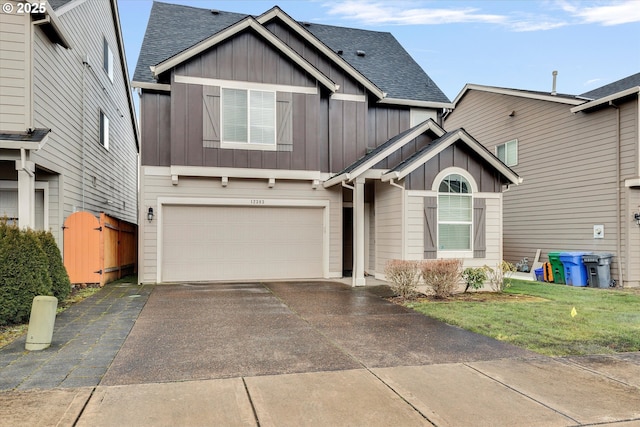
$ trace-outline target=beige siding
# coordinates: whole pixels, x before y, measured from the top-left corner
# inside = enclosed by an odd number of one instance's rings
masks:
[[[447,119],[445,126],[447,130],[463,127],[480,142],[494,153],[496,145],[518,139],[518,164],[512,167],[525,181],[519,186],[514,186],[504,194],[504,256],[508,261],[516,262],[525,256],[532,260],[537,249],[542,249],[543,260],[549,251],[558,250],[615,252],[617,238],[616,205],[616,113],[614,109],[607,109],[592,113],[571,114],[569,105],[471,90]],[[605,225],[605,239],[593,239],[593,225]]]
[[[26,14],[8,13],[0,12],[0,131],[25,132],[31,125],[31,34],[30,16]],[[2,2],[9,4],[16,10],[16,1]]]
[[[403,190],[399,188],[389,185],[388,183],[376,182],[375,223],[376,235],[375,233],[376,248],[375,255],[376,277],[384,278],[384,268],[388,261],[403,258],[403,249],[402,251],[403,240],[402,236],[403,232]]]
[[[157,232],[158,220],[149,222],[145,219],[149,206],[158,212],[158,198],[177,197],[194,199],[194,205],[200,199],[219,199],[223,198],[242,199],[329,201],[329,222],[328,226],[329,248],[329,277],[340,277],[342,270],[342,205],[340,189],[325,189],[321,187],[313,190],[310,181],[292,181],[276,180],[274,188],[268,189],[266,180],[230,179],[227,187],[222,187],[220,178],[194,178],[180,177],[177,186],[172,185],[169,168],[143,167],[141,171],[140,231],[139,280],[145,283],[155,282],[157,278]]]
[[[60,209],[49,209],[53,215],[50,225],[53,230],[60,230],[66,217],[77,210],[85,210],[95,214],[102,212],[132,222],[137,222],[137,155],[134,132],[127,99],[127,87],[120,58],[109,0],[94,0],[80,3],[59,16],[59,20],[69,35],[73,48],[65,49],[51,42],[39,27],[34,29],[34,126],[52,128],[48,142],[42,150],[32,156],[34,161],[59,174],[64,185],[56,188],[62,198]],[[107,39],[113,53],[114,78],[112,83],[103,68],[103,36]],[[100,110],[108,116],[110,125],[110,138],[108,151],[101,145],[99,139]],[[82,66],[86,57],[90,67]]]
[[[406,250],[405,248],[406,259],[413,260],[420,260],[424,258],[424,198],[422,197],[410,196],[412,197],[406,197],[406,216],[405,220],[406,226],[406,236],[405,240]]]

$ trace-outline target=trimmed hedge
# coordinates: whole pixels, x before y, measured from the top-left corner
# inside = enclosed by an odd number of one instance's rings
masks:
[[[60,301],[64,300],[71,293],[71,285],[69,277],[65,267],[64,266],[62,257],[59,249],[51,232],[39,231],[36,233],[47,257],[49,267],[48,271],[52,282],[52,294]]]
[[[4,221],[0,220],[0,325],[24,323],[29,319],[33,297],[40,295],[54,296],[60,300],[64,299],[69,295],[71,288],[70,282],[62,261],[62,257],[51,232],[38,232],[30,230],[20,230],[17,226],[9,225]]]

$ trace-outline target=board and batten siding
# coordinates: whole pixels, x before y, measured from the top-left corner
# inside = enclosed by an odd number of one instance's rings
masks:
[[[481,143],[494,153],[497,145],[518,139],[518,164],[511,168],[525,180],[518,186],[512,186],[504,195],[504,255],[506,260],[514,263],[525,257],[532,261],[538,248],[542,250],[542,260],[546,261],[548,251],[591,251],[616,253],[617,228],[616,215],[616,131],[615,110],[609,109],[594,113],[570,113],[571,105],[471,90],[446,119],[445,129],[449,130],[463,127]],[[602,224],[605,228],[605,239],[593,239],[593,226]],[[615,276],[616,264],[619,260],[615,258],[612,270]]]
[[[312,200],[329,202],[329,224],[325,224],[329,231],[329,277],[342,277],[342,201],[340,189],[325,189],[321,186],[314,190],[310,181],[292,181],[276,180],[274,188],[268,188],[266,179],[238,179],[230,178],[227,187],[223,187],[220,179],[179,177],[178,185],[172,185],[170,168],[142,166],[140,175],[141,193],[139,224],[140,228],[139,239],[139,279],[141,283],[155,283],[157,278],[158,231],[159,222],[157,218],[150,222],[146,218],[147,208],[152,207],[155,212],[159,212],[158,198],[190,198],[196,205],[200,199],[205,205],[207,200],[232,198],[233,199],[247,199]]]
[[[65,49],[51,42],[39,28],[34,28],[34,126],[52,129],[47,144],[32,156],[35,162],[60,175],[61,202],[51,227],[59,242],[62,237],[61,228],[65,217],[76,211],[85,210],[97,215],[102,212],[133,223],[137,223],[137,153],[134,130],[127,98],[127,86],[120,59],[110,3],[108,0],[84,1],[58,16],[70,36],[73,49]],[[113,52],[113,83],[109,78],[103,68],[103,36]],[[109,150],[105,149],[100,142],[100,110],[109,118]],[[86,57],[90,67],[82,66]],[[52,193],[49,203],[55,203]],[[57,208],[51,204],[50,212]]]
[[[24,132],[32,126],[31,109],[31,55],[32,35],[30,15],[26,14],[8,13],[0,12],[0,59],[0,130],[7,132]],[[12,6],[15,11],[17,2],[11,0],[4,3]]]
[[[267,25],[278,35],[291,40],[294,49],[336,82],[342,82],[338,95],[352,95],[363,96],[360,100],[335,98],[303,70],[251,31],[244,32],[180,64],[163,76],[162,81],[171,84],[171,92],[164,95],[148,90],[143,91],[141,105],[142,113],[142,165],[162,166],[168,163],[175,165],[276,169],[311,170],[333,173],[339,172],[374,148],[410,127],[411,108],[402,106],[383,106],[368,102],[366,91],[352,78],[296,35],[275,22]],[[291,145],[285,149],[278,141],[278,151],[268,151],[219,148],[219,129],[215,129],[219,121],[219,86],[207,86],[207,79],[213,85],[214,79],[277,85],[278,107],[283,102],[288,102],[291,113]],[[431,140],[423,135],[392,156],[389,162],[399,162]],[[169,117],[170,151],[162,148],[166,142],[161,136],[166,134],[166,122],[159,117]],[[296,92],[296,87],[318,90],[313,94]],[[211,111],[216,113],[211,126],[205,125]],[[206,132],[214,134],[212,138]]]

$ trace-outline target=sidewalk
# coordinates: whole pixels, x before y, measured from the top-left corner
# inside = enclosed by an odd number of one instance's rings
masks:
[[[127,285],[114,289],[106,288],[65,316],[59,316],[53,349],[30,353],[20,350],[22,344],[0,350],[1,374],[6,391],[0,393],[0,425],[123,426],[306,426],[564,426],[587,425],[640,426],[640,353],[564,358],[543,357],[421,316],[379,298],[365,288],[355,289],[336,283],[304,283],[163,285],[154,287]],[[97,373],[105,370],[105,361],[89,365],[103,349],[111,355],[117,354],[98,384]],[[82,365],[97,370],[90,375],[74,375]],[[89,339],[82,324],[93,330],[94,340]],[[56,378],[46,386],[44,371]]]
[[[42,351],[25,352],[25,336],[0,350],[0,390],[22,390],[38,388],[74,387],[97,386],[130,332],[153,287],[122,283],[120,284],[107,286],[83,302],[73,305],[56,317],[51,347]]]

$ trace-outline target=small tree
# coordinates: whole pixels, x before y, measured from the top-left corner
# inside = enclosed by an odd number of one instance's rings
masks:
[[[509,288],[511,284],[511,280],[512,273],[516,271],[515,265],[503,260],[496,265],[496,269],[485,265],[483,268],[486,270],[487,278],[492,290],[496,292],[503,292],[505,288]]]
[[[487,279],[487,273],[485,268],[480,267],[478,268],[468,267],[462,272],[462,276],[466,284],[464,292],[467,292],[468,289],[471,288],[475,290],[482,288],[483,284]]]
[[[49,273],[52,283],[52,289],[53,295],[60,301],[64,300],[70,293],[71,289],[71,283],[64,265],[60,251],[51,232],[40,231],[36,233],[38,238],[47,257],[49,268]]]
[[[51,280],[49,276],[47,258],[37,237],[33,231],[23,231],[15,226],[7,225],[6,221],[0,221],[0,325],[25,322],[29,318],[33,297],[40,295],[51,295]]]
[[[420,277],[417,261],[395,260],[389,260],[385,267],[385,273],[386,279],[390,282],[390,286],[394,293],[404,298],[413,298],[417,293],[417,286]]]
[[[434,291],[436,298],[446,298],[452,295],[460,282],[461,278],[462,260],[456,259],[441,259],[437,260],[426,260],[420,263],[420,267],[423,280],[425,285]]]

